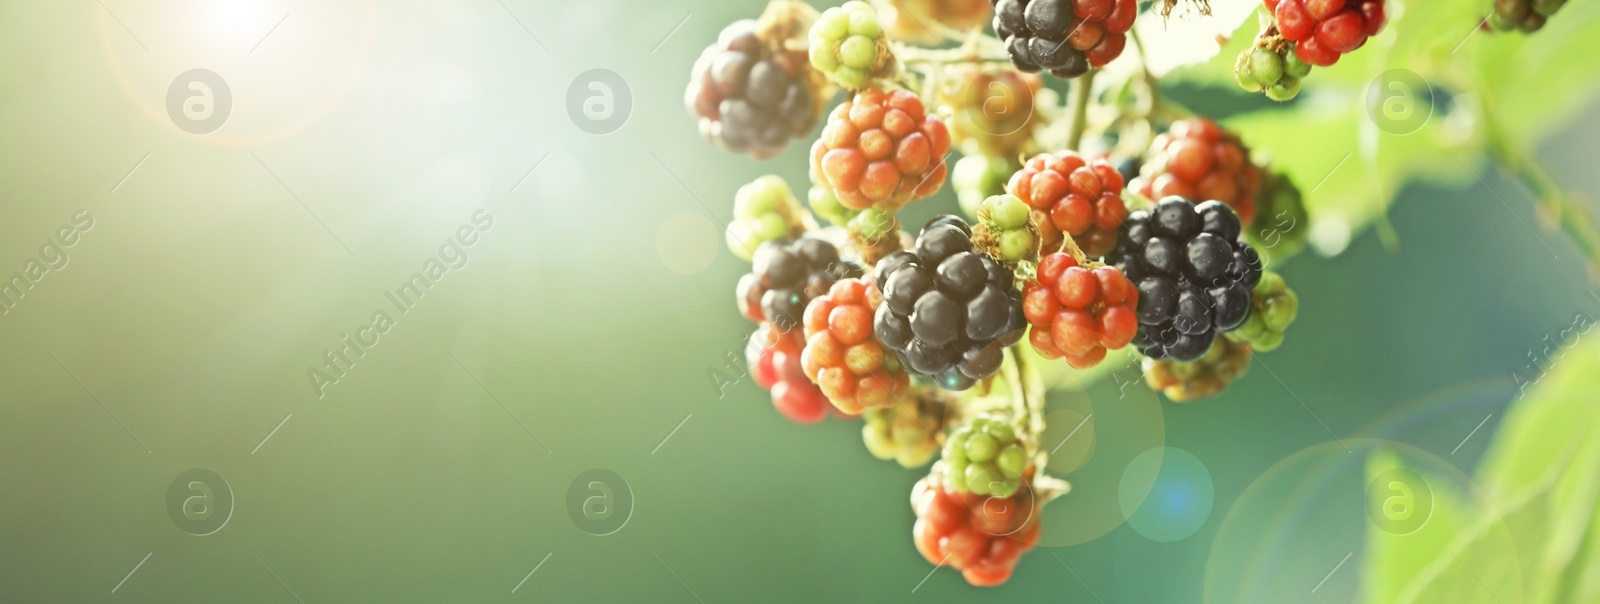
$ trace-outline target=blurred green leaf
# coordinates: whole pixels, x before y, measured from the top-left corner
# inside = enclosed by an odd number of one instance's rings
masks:
[[[1573,118],[1600,88],[1600,78],[1596,78],[1595,57],[1600,55],[1600,2],[1569,2],[1538,32],[1528,35],[1514,33],[1476,34],[1457,51],[1457,63],[1470,79],[1465,87],[1481,95],[1501,135],[1509,137],[1521,146],[1530,148]]]
[[[1429,563],[1445,555],[1446,546],[1460,532],[1462,520],[1462,505],[1454,492],[1444,488],[1432,488],[1433,506],[1429,519],[1418,531],[1404,535],[1396,535],[1385,531],[1370,522],[1367,539],[1369,553],[1366,558],[1367,570],[1363,577],[1368,602],[1395,602],[1414,579],[1425,572]],[[1366,479],[1369,483],[1390,470],[1409,469],[1400,457],[1391,451],[1377,451],[1368,458],[1366,466]],[[1431,484],[1443,484],[1443,481],[1424,478]]]
[[[1592,600],[1600,585],[1587,570],[1597,565],[1595,548],[1600,540],[1594,521],[1600,497],[1600,430],[1595,429],[1600,410],[1594,403],[1594,393],[1600,390],[1600,346],[1573,341],[1554,369],[1508,411],[1475,480],[1483,500],[1461,511],[1460,529],[1440,550],[1436,541],[1412,538],[1435,527],[1402,538],[1375,532],[1369,540],[1366,602],[1567,602]],[[1396,462],[1375,455],[1368,468],[1385,469]],[[1436,489],[1436,501],[1445,502]]]

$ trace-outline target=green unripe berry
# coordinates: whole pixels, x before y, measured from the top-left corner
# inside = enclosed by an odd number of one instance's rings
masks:
[[[1286,283],[1280,274],[1270,271],[1265,271],[1261,279],[1254,289],[1254,292],[1261,295],[1272,295],[1286,290]]]
[[[998,486],[998,477],[988,468],[987,464],[969,464],[965,470],[965,479],[967,490],[972,493],[980,495],[990,494],[993,487]]]
[[[1252,341],[1252,347],[1256,350],[1262,352],[1268,352],[1276,349],[1281,345],[1285,337],[1283,332],[1268,332],[1259,338]]]
[[[863,4],[859,6],[852,6],[848,4],[844,7],[850,10],[848,28],[850,34],[872,38],[878,37],[882,31],[874,10],[870,6]]]
[[[945,448],[943,454],[944,459],[952,464],[965,464],[967,460],[965,450],[966,434],[958,432],[951,435],[946,442]]]
[[[1287,101],[1293,99],[1299,92],[1301,86],[1301,82],[1298,78],[1286,77],[1266,89],[1266,96],[1270,99],[1277,101]]]
[[[1510,22],[1519,22],[1525,19],[1529,11],[1529,2],[1526,0],[1495,0],[1493,12],[1502,15]]]
[[[1254,80],[1265,85],[1270,85],[1278,82],[1285,72],[1285,67],[1283,57],[1277,53],[1265,48],[1256,48],[1251,53],[1249,64]]]
[[[1036,246],[1036,240],[1034,235],[1026,229],[1016,229],[1003,232],[999,237],[998,244],[1000,253],[1005,260],[1016,261],[1027,258]]]
[[[1238,341],[1255,342],[1263,338],[1269,333],[1262,318],[1260,312],[1252,312],[1247,320],[1232,332],[1227,334]]]
[[[965,448],[967,459],[978,464],[993,460],[998,451],[998,444],[995,438],[985,433],[980,432],[969,436],[965,444]]]
[[[1531,8],[1536,13],[1542,16],[1547,17],[1551,16],[1564,5],[1565,0],[1533,0]]]
[[[1509,20],[1498,11],[1490,12],[1487,23],[1496,31],[1509,31],[1517,27],[1516,23]]]
[[[1009,424],[1002,421],[992,420],[989,424],[984,427],[984,431],[990,435],[998,442],[1007,442],[1016,440],[1016,434],[1014,428]]]
[[[987,217],[990,222],[1000,229],[1007,230],[1022,228],[1027,224],[1030,208],[1019,198],[1013,195],[1006,194],[993,196],[985,200],[984,207],[987,212]]]
[[[968,490],[967,475],[968,465],[964,462],[960,463],[950,463],[946,469],[947,479],[952,489],[958,492],[965,492]]]
[[[810,36],[825,41],[837,40],[843,38],[849,30],[850,24],[849,14],[840,8],[829,8],[820,16],[810,31]]]
[[[863,440],[870,453],[875,457],[882,459],[894,456],[896,452],[891,437],[883,424],[870,424],[863,425]]]
[[[811,209],[819,216],[833,224],[843,226],[858,215],[859,211],[849,209],[842,204],[829,188],[823,186],[814,186],[808,193],[808,203]]]
[[[1250,92],[1259,92],[1263,86],[1256,79],[1253,72],[1250,67],[1248,61],[1236,66],[1234,74],[1235,74],[1237,84],[1243,89]]]
[[[822,40],[814,37],[811,41],[811,47],[809,53],[809,59],[812,66],[820,71],[828,72],[839,68],[839,62],[837,57],[828,44]]]
[[[891,214],[875,208],[870,208],[860,211],[857,216],[850,221],[850,225],[858,231],[862,237],[870,241],[875,241],[891,232],[896,224]]]
[[[754,228],[751,235],[757,240],[763,242],[775,240],[784,237],[788,232],[788,226],[781,214],[774,212],[762,215],[753,221]]]
[[[740,187],[735,195],[735,216],[742,218],[751,218],[777,211],[791,195],[789,188],[781,177],[774,175],[765,175]]]
[[[1026,466],[1026,455],[1020,443],[1013,443],[1000,451],[996,458],[995,464],[1006,477],[1011,478],[1019,477]]]
[[[1278,332],[1284,331],[1296,318],[1298,307],[1297,296],[1292,292],[1286,292],[1280,295],[1274,296],[1266,299],[1261,309],[1262,321],[1269,331]]]
[[[1312,65],[1301,60],[1296,52],[1291,48],[1286,53],[1284,59],[1284,73],[1289,76],[1296,78],[1304,78],[1309,75],[1312,69]]]
[[[848,67],[864,70],[870,67],[876,57],[877,46],[873,40],[863,36],[854,35],[845,39],[838,49],[841,62]]]
[[[868,80],[868,75],[864,70],[845,66],[841,66],[831,72],[832,79],[841,86],[850,89],[858,89],[864,87]]]

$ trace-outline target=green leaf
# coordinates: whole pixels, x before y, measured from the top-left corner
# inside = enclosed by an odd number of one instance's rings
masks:
[[[1358,231],[1384,215],[1401,187],[1409,180],[1421,175],[1443,180],[1455,179],[1459,182],[1471,178],[1461,170],[1460,151],[1452,149],[1444,120],[1431,120],[1414,133],[1394,134],[1381,131],[1367,113],[1362,100],[1353,94],[1341,97],[1325,97],[1316,103],[1306,103],[1292,110],[1255,112],[1227,120],[1226,126],[1236,131],[1258,154],[1271,156],[1271,167],[1288,175],[1304,194],[1306,209],[1314,228],[1311,242],[1325,254],[1337,253]]]
[[[1459,65],[1468,75],[1467,88],[1479,94],[1496,122],[1496,131],[1529,148],[1570,121],[1600,89],[1600,78],[1595,77],[1594,57],[1600,56],[1600,2],[1568,2],[1539,31],[1532,34],[1508,33],[1480,34],[1467,41],[1457,53]]]
[[[1370,522],[1367,537],[1369,552],[1365,559],[1366,571],[1362,574],[1365,601],[1377,603],[1397,602],[1402,592],[1425,571],[1429,563],[1445,555],[1447,545],[1461,530],[1462,505],[1454,492],[1445,488],[1432,488],[1433,506],[1429,519],[1418,531],[1404,535],[1396,535],[1382,530]],[[1366,466],[1366,482],[1370,483],[1390,470],[1409,469],[1401,458],[1392,451],[1380,450],[1369,456]],[[1444,481],[1425,478],[1431,484],[1443,485]]]
[[[1553,370],[1511,407],[1474,481],[1482,501],[1461,511],[1460,529],[1441,549],[1435,541],[1412,541],[1376,533],[1369,541],[1367,602],[1559,602],[1592,601],[1600,586],[1593,576],[1600,539],[1595,516],[1600,497],[1600,430],[1595,429],[1600,410],[1592,401],[1600,386],[1600,346],[1571,340]],[[1392,462],[1374,457],[1370,467],[1384,470]]]

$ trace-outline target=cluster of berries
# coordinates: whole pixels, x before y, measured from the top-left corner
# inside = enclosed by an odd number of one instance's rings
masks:
[[[1085,369],[1100,364],[1108,351],[1123,348],[1133,340],[1139,329],[1137,310],[1141,294],[1119,268],[1108,266],[1084,266],[1068,253],[1055,253],[1043,258],[1038,266],[1036,278],[1025,286],[1023,297],[1024,314],[1032,327],[1029,333],[1030,344],[1040,355],[1050,359],[1063,358],[1074,368]]]
[[[1216,200],[1231,206],[1248,228],[1256,216],[1256,198],[1261,182],[1261,169],[1250,162],[1250,153],[1237,136],[1205,118],[1191,118],[1175,122],[1168,131],[1155,138],[1148,159],[1141,169],[1141,175],[1130,184],[1131,188],[1149,200],[1175,196],[1198,200]]]
[[[774,175],[768,175],[759,178],[741,187],[735,194],[733,217],[725,233],[726,242],[731,252],[742,259],[751,260],[756,249],[765,243],[782,239],[799,237],[807,228],[807,220],[792,192],[782,178]]]
[[[1138,9],[1136,0],[995,0],[994,30],[1005,45],[1012,63],[1020,70],[1027,72],[1048,71],[1059,78],[1076,78],[1091,69],[1103,66],[1121,54],[1126,44],[1127,33],[1133,25]]]
[[[979,223],[973,230],[973,245],[992,257],[997,257],[1005,266],[1013,267],[1023,260],[1031,260],[1036,255],[1038,240],[1033,231],[1029,221],[1031,210],[1021,199],[1009,194],[990,196],[979,207],[977,212]]]
[[[1297,96],[1303,79],[1309,75],[1312,65],[1299,57],[1290,43],[1271,43],[1269,39],[1258,41],[1258,45],[1241,53],[1235,65],[1235,76],[1239,85],[1247,91],[1264,93],[1268,98],[1278,101],[1288,101]]]
[[[958,408],[957,403],[940,389],[923,387],[915,389],[912,395],[898,401],[890,407],[864,410],[863,440],[870,453],[879,459],[895,461],[905,468],[924,466],[940,450],[946,428],[957,418]]]
[[[844,413],[857,414],[864,409],[888,407],[901,397],[909,386],[909,377],[896,358],[886,353],[873,335],[873,317],[875,309],[882,305],[882,297],[875,286],[862,279],[846,279],[834,283],[827,294],[813,298],[805,310],[806,344],[801,361],[806,376],[819,385],[831,401]]]
[[[1021,340],[1025,323],[1013,274],[996,261],[973,248],[970,226],[956,216],[940,216],[931,221],[919,234],[912,249],[895,252],[881,260],[875,268],[877,283],[883,284],[884,304],[876,311],[875,328],[878,339],[903,359],[905,365],[917,375],[931,377],[942,389],[963,390],[1000,369],[1004,348]]]
[[[1273,12],[1278,29],[1283,37],[1295,43],[1294,52],[1305,63],[1324,67],[1334,65],[1340,57],[1361,47],[1369,37],[1376,35],[1382,30],[1386,22],[1385,0],[1264,0],[1266,7]]]
[[[1028,464],[1028,453],[1009,418],[995,414],[988,414],[974,418],[954,430],[946,441],[942,455],[948,488],[957,492],[1006,498],[1012,496],[1021,485],[1023,472]]]
[[[885,38],[873,8],[862,0],[850,0],[842,5],[826,9],[809,30],[809,62],[831,82],[847,90],[860,90],[876,79],[891,76],[897,65]]]
[[[696,117],[701,135],[718,147],[764,159],[775,156],[793,139],[807,134],[817,122],[822,104],[821,77],[807,66],[805,52],[786,49],[787,41],[797,29],[808,25],[816,12],[802,3],[785,0],[774,3],[760,21],[746,19],[734,22],[723,29],[716,43],[706,49],[694,65],[685,98],[691,114]]]
[[[930,564],[947,565],[961,572],[968,583],[977,586],[996,586],[1008,580],[1019,558],[1037,543],[1039,535],[1039,508],[1042,503],[1025,480],[1008,496],[988,496],[952,488],[951,477],[937,468],[914,486],[911,501],[917,519],[913,527],[913,539],[917,549]]]
[[[1167,197],[1150,210],[1130,213],[1117,259],[1118,268],[1137,286],[1137,311],[1139,326],[1134,342],[1142,356],[1157,360],[1169,358],[1184,361],[1197,359],[1209,349],[1216,336],[1236,329],[1247,319],[1251,309],[1251,290],[1261,279],[1263,264],[1254,248],[1240,239],[1241,221],[1227,205],[1213,200],[1196,205],[1181,197]]]
[[[945,160],[951,144],[947,128],[939,118],[926,112],[922,102],[916,95],[904,90],[887,91],[869,87],[834,109],[820,139],[813,145],[811,153],[812,171],[819,183],[828,187],[843,206],[855,211],[872,207],[892,212],[910,201],[930,196],[943,186],[948,171]]]
[[[797,0],[774,0],[760,19],[732,23],[696,63],[686,99],[706,138],[726,149],[766,159],[815,126],[825,93],[841,87],[852,95],[832,111],[810,154],[809,209],[841,229],[820,230],[781,177],[765,176],[739,189],[727,235],[730,250],[753,263],[735,291],[740,313],[758,325],[745,350],[751,373],[784,417],[811,424],[831,414],[863,418],[862,439],[871,455],[914,468],[943,455],[913,492],[915,546],[931,563],[953,566],[973,585],[1000,585],[1039,537],[1039,507],[1064,490],[1059,481],[1036,471],[1045,458],[1037,443],[1043,423],[1022,361],[1008,386],[1015,412],[988,404],[996,374],[1025,334],[1037,354],[1085,370],[1131,344],[1143,355],[1146,381],[1175,402],[1216,394],[1244,372],[1254,352],[1278,347],[1299,303],[1278,275],[1265,274],[1258,250],[1242,238],[1255,219],[1258,194],[1274,221],[1250,240],[1269,238],[1266,228],[1296,231],[1298,192],[1254,166],[1240,138],[1201,118],[1180,121],[1156,139],[1147,156],[1118,164],[1073,150],[1021,159],[1040,148],[1035,107],[1055,105],[1035,71],[1073,78],[1120,55],[1138,9],[1137,0],[992,0],[993,23],[1017,70],[951,67],[960,98],[933,84],[935,108],[911,92],[886,87],[900,67],[887,39],[906,33],[879,19],[923,16],[952,28],[972,29],[991,13],[977,0],[852,0],[820,14]],[[1270,0],[1284,39],[1241,56],[1240,83],[1279,98],[1291,97],[1312,64],[1327,65],[1383,26],[1382,0]],[[963,209],[978,220],[975,227],[955,216],[935,216],[912,238],[901,230],[894,213],[943,187],[952,143],[967,153],[954,174]],[[1344,44],[1353,24],[1361,40]]]
[[[1530,33],[1541,29],[1547,20],[1566,4],[1566,0],[1494,0],[1493,9],[1486,24],[1496,31],[1508,31],[1517,30]]]
[[[1127,208],[1121,196],[1125,185],[1122,175],[1110,164],[1103,160],[1089,160],[1076,152],[1064,151],[1034,156],[1011,179],[1006,189],[1043,216],[1048,216],[1048,221],[1037,221],[1042,232],[1043,250],[1054,251],[1061,247],[1063,234],[1072,238],[1077,247],[1090,257],[1103,257],[1115,249],[1119,232],[1127,215]]]

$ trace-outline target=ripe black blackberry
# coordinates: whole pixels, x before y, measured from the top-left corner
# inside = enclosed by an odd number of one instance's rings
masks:
[[[1196,204],[1174,195],[1161,200],[1153,209],[1134,212],[1127,217],[1115,263],[1140,290],[1137,312],[1140,326],[1133,343],[1146,358],[1191,361],[1203,357],[1217,335],[1237,329],[1248,317],[1251,307],[1251,289],[1261,280],[1263,265],[1255,249],[1240,239],[1241,221],[1231,208],[1217,200]]]
[[[920,233],[912,249],[892,253],[877,264],[875,277],[885,297],[875,316],[874,330],[880,342],[895,352],[912,372],[930,378],[946,390],[963,390],[995,372],[1001,364],[1004,348],[1021,340],[1026,323],[1012,273],[994,260],[973,249],[970,227],[960,218],[946,215],[934,218]]]
[[[1005,45],[1013,63],[1018,69],[1027,72],[1048,71],[1060,78],[1074,78],[1084,74],[1092,67],[1101,67],[1121,54],[1126,42],[1126,36],[1137,14],[1137,2],[1133,0],[991,0],[995,7],[994,29]]]
[[[777,155],[790,140],[808,134],[820,116],[820,104],[815,92],[820,86],[814,71],[809,68],[805,52],[782,50],[781,40],[764,39],[762,33],[770,34],[776,30],[764,29],[758,21],[746,19],[729,24],[721,33],[717,42],[706,49],[694,65],[686,95],[686,103],[691,113],[697,117],[700,133],[709,141],[723,148],[765,159]]]
[[[862,276],[863,272],[858,265],[841,259],[837,248],[832,243],[816,238],[802,237],[795,240],[786,239],[767,242],[758,247],[753,256],[753,272],[741,278],[736,292],[741,311],[754,321],[770,323],[781,332],[787,332],[799,326],[807,305],[811,299],[826,293],[836,281]]]

